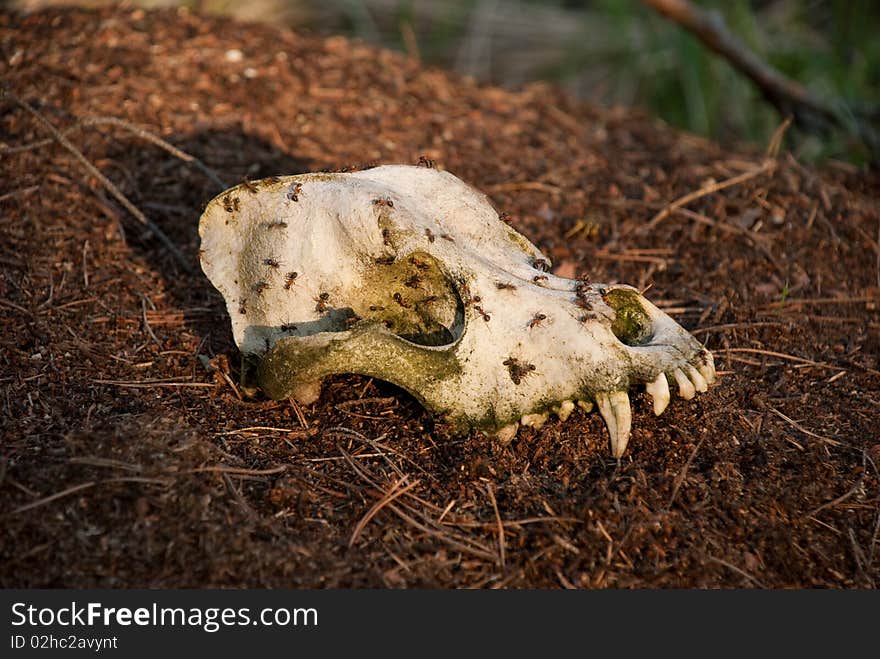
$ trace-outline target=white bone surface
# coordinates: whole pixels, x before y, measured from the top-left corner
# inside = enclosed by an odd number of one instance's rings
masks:
[[[458,429],[478,428],[510,436],[518,423],[539,428],[550,412],[568,418],[576,402],[596,401],[608,425],[614,456],[621,455],[629,437],[631,414],[626,392],[634,384],[647,384],[658,415],[670,397],[665,373],[675,380],[683,398],[705,390],[715,375],[711,355],[679,325],[629,286],[592,284],[556,277],[540,267],[550,262],[532,243],[501,221],[486,196],[449,173],[429,168],[389,165],[352,173],[306,174],[262,181],[230,189],[207,204],[200,223],[202,268],[226,300],[235,340],[244,357],[259,362],[257,381],[270,397],[317,398],[322,377],[337,372],[362,373],[396,383]],[[615,304],[625,304],[647,326],[646,335],[625,343],[614,334]],[[450,335],[442,345],[421,345],[419,337],[397,335],[393,327],[425,323]],[[430,273],[430,283],[403,279],[409,264],[422,262],[411,274]]]

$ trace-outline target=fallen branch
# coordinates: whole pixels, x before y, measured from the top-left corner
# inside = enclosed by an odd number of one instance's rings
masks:
[[[869,124],[871,112],[859,113],[840,100],[826,101],[815,97],[801,84],[787,77],[764,62],[741,41],[729,32],[720,13],[703,10],[688,0],[643,0],[644,3],[697,37],[704,45],[722,57],[736,69],[754,83],[768,102],[784,117],[793,116],[797,124],[806,130],[812,131],[832,125],[854,132],[869,149],[875,158],[880,157],[880,137]]]

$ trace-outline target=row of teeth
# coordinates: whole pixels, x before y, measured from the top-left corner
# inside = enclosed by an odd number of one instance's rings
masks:
[[[668,373],[661,373],[653,382],[646,384],[646,390],[653,400],[653,408],[655,415],[660,416],[664,412],[670,401],[670,381],[675,381],[680,396],[686,400],[690,400],[698,393],[706,392],[709,385],[715,381],[716,375],[713,359],[710,353],[706,352],[705,362],[697,367],[688,364],[681,368],[677,368]],[[595,394],[595,401],[608,429],[613,457],[620,458],[623,454],[629,441],[632,418],[630,401],[627,391],[612,391]],[[513,439],[520,425],[538,429],[549,419],[549,413],[535,413],[522,416],[519,422],[515,422],[498,430],[495,435],[500,442],[507,443]],[[552,412],[562,421],[566,421],[572,412],[578,407],[589,413],[593,408],[593,402],[585,400],[572,401],[566,399],[553,408]]]

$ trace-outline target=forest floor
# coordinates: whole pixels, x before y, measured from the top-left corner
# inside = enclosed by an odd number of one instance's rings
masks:
[[[875,588],[880,582],[880,177],[837,162],[812,169],[783,151],[770,158],[754,147],[711,143],[629,109],[596,109],[541,83],[514,90],[491,88],[366,45],[178,11],[52,9],[32,14],[0,13],[0,308],[0,587]],[[423,155],[488,194],[516,228],[547,253],[560,275],[636,285],[715,353],[719,382],[689,402],[678,397],[655,419],[644,391],[633,391],[633,436],[622,460],[612,460],[602,417],[579,412],[500,445],[479,434],[454,437],[409,395],[389,384],[354,375],[329,378],[318,402],[307,407],[238,395],[239,358],[223,301],[199,269],[197,224],[203,206],[221,187],[192,161],[147,139],[151,133],[191,155],[229,185],[269,176],[417,161]],[[182,262],[53,136],[40,117],[47,119],[181,251]],[[671,202],[698,191],[693,200],[670,208]]]

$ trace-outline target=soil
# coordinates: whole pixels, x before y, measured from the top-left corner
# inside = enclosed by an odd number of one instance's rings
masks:
[[[784,150],[769,160],[754,146],[712,144],[631,109],[591,107],[541,83],[510,91],[486,86],[344,38],[322,38],[178,10],[65,9],[0,14],[0,141],[0,346],[0,519],[0,587],[680,588],[875,588],[880,580],[880,246],[879,177],[841,163],[806,167]],[[643,390],[633,390],[633,436],[622,460],[613,460],[601,416],[579,412],[500,445],[477,433],[455,438],[403,390],[355,374],[329,378],[317,403],[307,406],[238,396],[239,359],[222,299],[198,269],[197,221],[205,203],[221,190],[201,164],[230,185],[267,176],[418,161],[421,155],[488,193],[514,226],[542,248],[561,274],[637,286],[715,352],[719,382],[690,402],[677,397],[657,419]],[[54,125],[183,254],[182,263],[23,103]],[[671,202],[702,189],[701,195],[658,217]],[[160,137],[195,159],[163,149],[150,135]],[[134,133],[124,125],[85,118],[124,119],[143,130]]]

